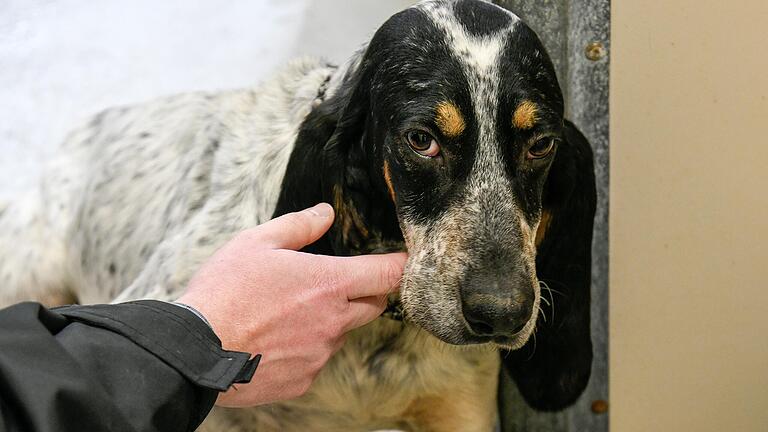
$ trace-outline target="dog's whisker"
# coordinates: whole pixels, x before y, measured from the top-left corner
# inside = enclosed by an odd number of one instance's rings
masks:
[[[556,289],[550,287],[549,284],[541,280],[539,280],[540,285],[544,285],[544,287],[552,293],[555,293],[560,295],[566,297],[566,294]],[[565,284],[550,280],[550,283],[554,282],[562,286],[565,286]]]
[[[533,347],[531,353],[527,359],[525,360],[527,361],[531,360],[535,354],[536,349],[537,345],[536,333],[535,332],[532,334],[533,338]]]
[[[554,324],[555,318],[555,309],[553,292],[557,291],[551,288],[550,288],[546,282],[539,280],[539,284],[541,289],[546,290],[549,294],[550,300],[551,301],[546,303],[550,306],[550,307],[552,311],[551,316],[552,321]],[[541,298],[544,299],[543,295]]]
[[[562,292],[558,290],[548,287],[550,293],[555,293],[565,297],[566,295]]]

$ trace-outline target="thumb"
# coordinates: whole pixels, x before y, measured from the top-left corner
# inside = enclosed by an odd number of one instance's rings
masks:
[[[328,231],[334,219],[334,210],[328,203],[321,203],[302,211],[285,214],[269,221],[252,229],[254,238],[262,247],[273,249],[285,249],[298,250],[316,241]]]

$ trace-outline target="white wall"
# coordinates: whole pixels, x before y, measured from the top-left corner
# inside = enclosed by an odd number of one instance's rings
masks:
[[[370,36],[377,26],[390,15],[413,2],[406,0],[379,1],[375,0],[135,0],[129,1],[107,0],[0,0],[0,197],[29,186],[38,174],[43,159],[54,151],[68,130],[88,115],[108,106],[138,102],[161,95],[194,90],[210,90],[253,85],[291,58],[302,55],[317,55],[340,63]]]
[[[611,121],[611,201],[610,386],[612,431],[767,432],[768,428],[768,218],[768,149],[765,124],[768,119],[768,61],[766,54],[768,2],[761,0],[726,2],[719,0],[677,0],[665,2],[614,2],[612,22]]]

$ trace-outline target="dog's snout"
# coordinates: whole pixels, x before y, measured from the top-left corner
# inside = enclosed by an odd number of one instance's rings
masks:
[[[534,300],[534,293],[530,285],[513,280],[499,278],[491,279],[485,277],[481,277],[469,281],[462,291],[462,304],[464,316],[472,332],[481,336],[511,336],[521,331],[531,318]]]
[[[509,300],[502,298],[495,298],[478,301],[476,300],[463,301],[465,319],[474,333],[483,336],[510,336],[522,330],[531,317],[532,301],[526,299],[519,303],[508,304]]]

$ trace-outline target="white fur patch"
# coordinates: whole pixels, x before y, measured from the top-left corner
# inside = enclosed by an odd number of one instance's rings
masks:
[[[506,189],[506,185],[493,185],[488,182],[502,181],[506,178],[504,174],[496,131],[496,122],[498,109],[500,72],[499,67],[499,59],[509,37],[519,22],[519,18],[509,12],[512,21],[509,26],[490,35],[479,37],[469,34],[453,14],[455,2],[427,1],[417,6],[428,14],[436,26],[444,32],[445,41],[464,69],[474,107],[479,134],[473,175],[475,179],[475,187],[482,190],[493,189]]]

